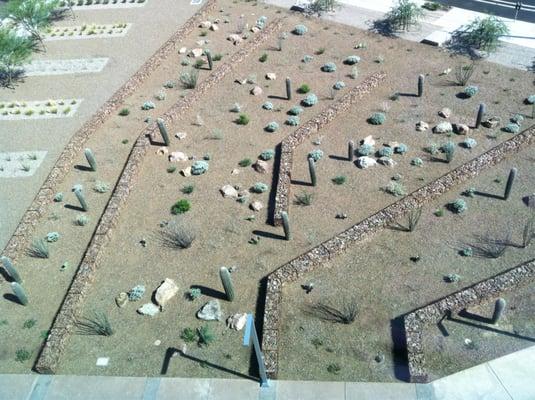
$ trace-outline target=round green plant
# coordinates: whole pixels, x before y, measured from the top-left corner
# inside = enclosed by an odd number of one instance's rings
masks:
[[[175,215],[185,213],[190,210],[191,206],[191,205],[189,201],[185,199],[181,199],[176,202],[171,208],[171,213]]]
[[[386,116],[384,113],[376,112],[378,113],[373,113],[368,119],[368,123],[372,124],[373,125],[382,125],[386,120]]]
[[[307,33],[308,31],[307,27],[305,25],[299,24],[300,25],[296,25],[292,31],[295,35],[301,36]]]
[[[275,155],[275,151],[271,149],[269,149],[262,151],[262,152],[259,156],[260,159],[266,161],[271,160]]]
[[[467,210],[467,205],[465,201],[465,200],[459,198],[450,203],[449,204],[450,208],[453,212],[458,214],[461,213],[462,213]]]
[[[344,64],[349,65],[353,65],[359,63],[361,59],[360,57],[355,55],[351,55],[344,60]]]
[[[302,101],[302,105],[306,107],[310,107],[316,104],[317,104],[318,100],[317,96],[315,94],[311,93],[312,94],[308,94]]]
[[[324,72],[332,73],[330,72],[335,72],[337,68],[336,69],[336,64],[332,62],[329,62],[325,64],[321,67],[321,70]]]
[[[318,149],[312,150],[314,151],[309,152],[307,158],[311,158],[315,161],[313,162],[317,162],[322,159],[324,154],[322,150]]]
[[[271,132],[271,133],[275,132],[279,129],[279,125],[277,122],[273,121],[266,125],[265,129],[267,132]]]
[[[251,188],[251,191],[255,193],[263,193],[267,191],[268,190],[268,186],[265,184],[260,182],[256,182]]]

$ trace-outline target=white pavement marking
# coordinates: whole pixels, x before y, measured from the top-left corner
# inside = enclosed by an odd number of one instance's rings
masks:
[[[40,119],[59,118],[72,117],[76,112],[83,99],[57,99],[53,100],[31,101],[16,101],[12,102],[10,101],[0,102],[0,120],[9,121],[17,120]]]
[[[509,2],[501,0],[472,0],[479,3],[489,4],[502,7],[507,8],[515,9],[516,2]],[[522,11],[535,12],[535,6],[523,3],[522,6]]]
[[[52,60],[37,60],[33,61],[29,64],[23,65],[22,68],[26,76],[64,75],[65,74],[97,73],[101,72],[109,61],[109,58],[88,58],[86,59],[74,59]]]
[[[0,178],[14,178],[29,177],[33,175],[39,167],[46,155],[48,151],[26,151],[24,152],[0,152]]]
[[[120,0],[119,2],[115,2],[111,1],[107,2],[107,4],[94,4],[97,2],[94,0],[92,5],[84,5],[80,6],[76,5],[71,8],[78,11],[91,10],[111,9],[124,8],[129,8],[142,7],[147,4],[148,0],[145,0],[141,2],[136,1],[134,2],[129,0],[129,1]],[[77,4],[76,0],[75,1]]]
[[[190,6],[191,5],[198,5],[202,3],[202,0],[191,0]]]

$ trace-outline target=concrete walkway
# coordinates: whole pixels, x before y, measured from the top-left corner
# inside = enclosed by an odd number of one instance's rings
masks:
[[[535,346],[480,365],[435,381],[429,384],[385,383],[318,382],[310,381],[272,381],[270,387],[261,389],[256,382],[245,380],[171,378],[108,377],[96,376],[0,375],[0,399],[5,400],[142,400],[321,400],[486,400],[535,400]]]
[[[533,68],[535,61],[535,24],[522,21],[515,21],[511,19],[501,18],[510,30],[510,34],[501,38],[502,46],[489,57],[489,61],[510,67],[524,70]],[[420,42],[427,38],[437,39],[442,42],[449,38],[455,30],[477,18],[485,18],[486,14],[464,9],[452,7],[449,11],[430,11],[424,10],[425,15],[418,28],[408,32],[399,33],[399,37],[408,40]],[[382,19],[397,1],[393,0],[339,0],[342,5],[341,9],[333,13],[327,13],[322,16],[326,19],[367,30],[371,28],[374,21]],[[268,3],[285,8],[289,8],[297,3],[306,4],[309,0],[264,0]],[[414,0],[419,4],[423,4],[425,0]]]

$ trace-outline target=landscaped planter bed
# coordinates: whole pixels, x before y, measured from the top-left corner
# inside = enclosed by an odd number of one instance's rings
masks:
[[[26,76],[37,76],[58,75],[69,74],[92,73],[101,72],[109,61],[109,58],[90,58],[88,59],[49,60],[37,60],[23,66],[22,69]]]
[[[127,23],[103,24],[92,23],[78,26],[59,26],[48,29],[44,35],[43,40],[50,41],[61,40],[84,39],[101,38],[122,37],[126,35],[133,24]]]
[[[32,176],[39,167],[48,152],[45,151],[30,151],[26,152],[0,152],[0,178],[16,178]]]
[[[72,117],[76,112],[83,99],[53,99],[55,100],[30,101],[0,102],[0,120],[8,120],[12,121],[16,120],[37,119],[59,118]]]

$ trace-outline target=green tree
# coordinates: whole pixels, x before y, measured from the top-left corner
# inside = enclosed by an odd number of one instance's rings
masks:
[[[386,20],[393,29],[397,30],[408,31],[411,26],[417,25],[419,21],[423,16],[423,12],[419,5],[412,1],[408,0],[398,0],[398,2],[389,12],[386,16]]]
[[[59,0],[10,0],[2,11],[1,16],[11,19],[13,25],[24,28],[34,39],[42,43],[41,31],[50,26],[52,20],[58,16],[61,12],[59,9]]]
[[[495,51],[499,45],[499,39],[501,36],[509,34],[509,29],[502,20],[494,16],[490,16],[483,18],[477,18],[468,24],[463,26],[454,34],[454,38],[462,45],[489,52]]]
[[[18,36],[14,30],[3,26],[0,30],[0,73],[7,86],[11,85],[13,78],[18,73],[18,68],[30,58],[34,47],[34,43],[32,39],[26,37]]]

